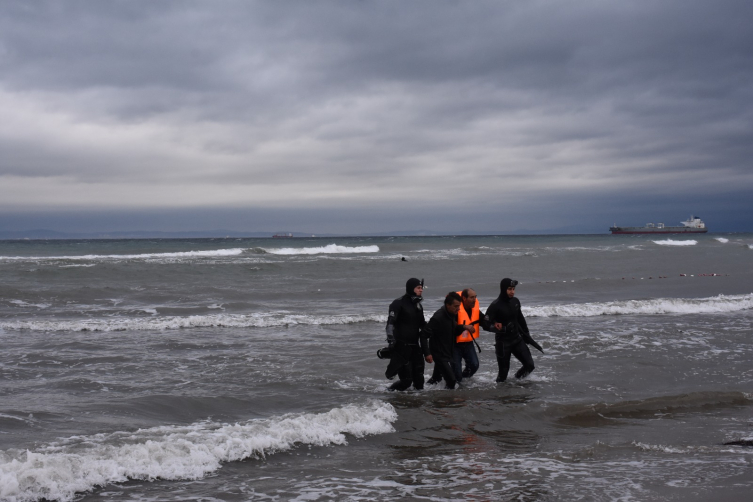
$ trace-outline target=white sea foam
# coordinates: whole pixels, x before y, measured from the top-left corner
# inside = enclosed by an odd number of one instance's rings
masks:
[[[436,249],[422,249],[416,250],[406,253],[413,260],[445,260],[484,255],[514,257],[533,257],[537,256],[533,249],[523,248],[494,248],[482,246],[475,248],[458,248]]]
[[[94,254],[84,255],[42,256],[0,256],[0,261],[34,261],[57,260],[112,260],[135,259],[162,259],[181,258],[204,257],[216,257],[235,256],[240,255],[244,252],[244,248],[234,248],[230,249],[226,249],[194,251],[163,253],[125,254],[107,255],[98,255]]]
[[[265,252],[278,255],[304,255],[327,254],[365,253],[376,253],[380,251],[379,247],[375,245],[350,247],[333,244],[330,244],[325,246],[319,247],[289,248],[263,248]]]
[[[644,300],[633,300],[544,306],[522,307],[526,316],[535,317],[588,317],[604,315],[666,314],[722,313],[753,309],[753,294],[745,295],[721,295],[713,297],[692,299],[664,298]]]
[[[222,328],[277,327],[297,325],[339,325],[366,322],[386,322],[385,314],[339,315],[298,315],[282,313],[270,313],[268,314],[219,314],[184,316],[146,317],[112,317],[89,319],[42,319],[13,321],[5,320],[0,321],[0,329],[11,330],[52,331],[138,331],[217,327]]]
[[[677,240],[665,239],[667,240],[653,241],[655,244],[667,246],[690,246],[698,244],[696,240]]]
[[[373,401],[365,405],[348,405],[318,414],[292,414],[230,425],[211,422],[202,422],[184,426],[165,426],[126,432],[73,437],[33,451],[8,450],[0,453],[0,500],[23,502],[42,499],[62,501],[74,500],[77,494],[101,486],[130,479],[149,480],[199,479],[220,468],[222,463],[253,457],[260,458],[277,452],[289,450],[298,445],[347,445],[346,433],[358,437],[393,432],[392,423],[398,418],[395,409],[388,403]]]
[[[141,310],[153,315],[149,317],[111,317],[76,319],[64,319],[0,320],[0,330],[23,330],[48,332],[59,331],[153,331],[198,328],[266,328],[303,325],[342,325],[366,322],[385,322],[386,315],[378,313],[323,315],[311,314],[291,314],[284,312],[241,314],[215,314],[184,316],[156,316],[156,311],[149,309]],[[666,298],[536,306],[523,306],[523,312],[530,317],[590,317],[606,315],[630,315],[715,313],[734,312],[753,309],[753,294],[741,295],[723,295],[705,298]]]
[[[8,419],[29,423],[33,423],[34,421],[32,415],[29,415],[25,417],[20,417],[3,413],[0,413],[0,419]]]
[[[677,454],[686,454],[692,451],[694,448],[684,447],[680,447],[661,445],[656,445],[633,441],[632,445],[644,451],[648,451],[664,453]]]
[[[29,303],[21,300],[10,300],[10,302],[9,303],[17,305],[23,307],[34,307],[42,309],[50,307],[50,304],[46,304],[42,303],[38,304]]]
[[[717,237],[714,239],[721,243],[728,243],[729,241],[729,239],[721,237]]]
[[[716,445],[714,446],[672,446],[648,444],[634,441],[632,445],[643,451],[656,452],[670,454],[676,454],[685,455],[717,453],[717,454],[724,451],[728,452],[739,453],[739,450],[732,447]]]

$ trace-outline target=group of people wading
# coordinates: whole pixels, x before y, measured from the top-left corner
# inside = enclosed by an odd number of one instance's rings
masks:
[[[441,308],[436,311],[427,324],[421,303],[424,285],[423,280],[412,278],[406,282],[406,294],[391,303],[386,327],[388,347],[378,351],[379,358],[390,358],[385,375],[390,381],[397,376],[398,380],[390,386],[390,390],[407,390],[412,384],[415,389],[423,389],[425,363],[434,363],[434,372],[428,383],[435,384],[444,379],[447,389],[452,389],[465,378],[469,378],[480,368],[476,349],[480,328],[495,334],[495,351],[499,370],[496,381],[501,382],[506,380],[510,365],[510,358],[513,354],[523,365],[515,374],[515,378],[523,378],[534,370],[534,363],[528,344],[543,352],[542,348],[532,338],[515,292],[518,281],[507,278],[501,280],[499,297],[493,301],[485,313],[480,310],[476,292],[470,288],[448,293]]]

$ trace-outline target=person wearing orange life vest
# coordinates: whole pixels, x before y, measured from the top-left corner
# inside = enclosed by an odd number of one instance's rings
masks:
[[[472,288],[467,288],[458,293],[462,299],[462,304],[458,314],[458,324],[463,325],[470,325],[474,327],[474,332],[464,331],[456,338],[455,357],[455,370],[457,383],[464,378],[469,378],[475,374],[479,367],[479,361],[473,341],[479,337],[480,329],[479,324],[484,317],[480,310],[476,292]],[[465,367],[463,370],[462,365],[463,359],[465,362]]]
[[[474,345],[474,341],[479,335],[479,324],[486,329],[485,316],[480,310],[476,292],[469,287],[457,293],[461,298],[461,307],[457,314],[457,321],[459,325],[473,326],[474,332],[464,331],[456,337],[454,354],[453,368],[457,383],[461,382],[463,378],[469,378],[479,369],[479,361]],[[428,384],[435,384],[442,380],[442,374],[436,366]],[[461,368],[463,359],[466,365],[465,369]]]

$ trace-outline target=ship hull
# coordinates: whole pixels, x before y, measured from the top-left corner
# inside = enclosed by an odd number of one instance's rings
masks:
[[[705,228],[669,227],[659,228],[637,227],[611,227],[609,231],[613,234],[702,234],[709,231]]]

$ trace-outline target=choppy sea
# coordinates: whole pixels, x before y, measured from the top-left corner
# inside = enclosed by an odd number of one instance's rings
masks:
[[[0,501],[166,501],[319,500],[750,500],[753,475],[753,233],[694,236],[544,236],[141,240],[0,241]],[[473,286],[484,310],[496,296],[503,276],[520,280],[517,291],[534,338],[544,347],[545,355],[533,351],[537,370],[526,380],[497,384],[492,335],[482,334],[479,373],[454,392],[430,385],[424,390],[390,394],[376,350],[383,345],[387,305],[402,293],[409,277],[426,278],[424,306],[427,316],[440,307],[445,293]]]

